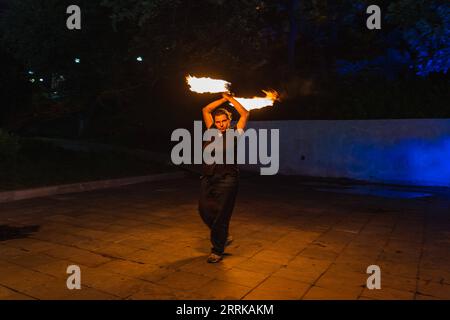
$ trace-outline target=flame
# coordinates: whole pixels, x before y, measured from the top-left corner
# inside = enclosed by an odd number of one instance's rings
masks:
[[[271,90],[268,91],[262,90],[266,95],[265,97],[242,98],[236,97],[235,98],[246,110],[251,111],[249,110],[260,109],[269,106],[273,106],[274,102],[278,100],[279,100],[279,95],[277,91]]]
[[[229,86],[230,88],[231,83],[224,80],[217,79],[213,79],[208,77],[199,78],[188,75],[186,79],[191,91],[199,93],[221,93],[225,92],[230,93]],[[248,111],[256,109],[260,109],[269,106],[273,106],[275,101],[279,100],[279,94],[274,90],[262,90],[266,96],[264,97],[243,98],[235,97],[235,99]]]
[[[229,86],[232,84],[224,80],[214,79],[207,77],[199,78],[188,75],[186,79],[191,91],[199,93],[216,93],[229,92]]]

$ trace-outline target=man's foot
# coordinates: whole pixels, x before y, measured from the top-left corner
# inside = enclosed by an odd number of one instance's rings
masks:
[[[225,246],[227,246],[231,245],[231,244],[233,241],[234,240],[232,236],[230,235],[229,235],[226,240]]]
[[[216,253],[211,253],[207,260],[208,263],[216,263],[221,261],[223,257],[221,256],[223,255],[214,254]]]

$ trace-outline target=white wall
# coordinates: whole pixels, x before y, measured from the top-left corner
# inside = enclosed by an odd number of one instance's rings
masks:
[[[404,120],[344,120],[338,121],[318,120],[304,121],[300,120],[286,121],[259,121],[250,122],[248,127],[258,129],[263,128],[280,130],[280,174],[359,179],[373,182],[394,183],[415,185],[450,186],[450,119],[408,119]],[[253,166],[242,166],[248,169]]]

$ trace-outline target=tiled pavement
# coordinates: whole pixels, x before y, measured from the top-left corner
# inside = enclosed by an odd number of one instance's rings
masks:
[[[320,191],[296,178],[254,177],[241,179],[240,191],[231,225],[231,232],[235,239],[222,263],[212,265],[205,262],[210,247],[207,228],[203,225],[197,212],[198,178],[149,183],[101,191],[58,196],[0,204],[0,299],[450,299],[450,197],[443,195],[412,199],[400,199]],[[381,267],[381,290],[369,290],[365,286],[368,275],[365,271],[370,264]],[[82,290],[67,290],[68,265],[78,265],[81,269]]]

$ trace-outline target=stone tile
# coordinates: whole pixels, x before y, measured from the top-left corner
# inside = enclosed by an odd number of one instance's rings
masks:
[[[152,249],[156,244],[160,242],[159,240],[150,240],[140,239],[132,237],[128,238],[118,242],[118,244],[134,248],[146,250],[152,250]]]
[[[73,247],[78,247],[76,246],[80,243],[85,242],[90,240],[90,238],[74,234],[59,232],[52,232],[50,235],[48,234],[41,233],[35,236],[36,238],[47,241],[56,243],[62,245]]]
[[[376,264],[372,261],[364,260],[360,260],[356,258],[354,260],[350,260],[345,262],[341,262],[343,261],[338,259],[333,263],[333,269],[338,272],[351,272],[364,273],[364,275],[367,271],[367,267]]]
[[[343,232],[356,235],[357,234],[363,229],[365,222],[341,222],[333,226],[333,231]]]
[[[114,296],[118,298],[126,299],[140,290],[148,284],[148,282],[143,280],[133,278],[126,276],[103,271],[95,268],[89,268],[89,269],[81,271],[81,279],[82,285],[88,286],[97,290]]]
[[[330,249],[312,245],[309,245],[307,248],[300,253],[301,256],[316,259],[329,261],[333,261],[337,258],[339,253],[335,251]]]
[[[220,280],[212,280],[196,290],[196,293],[210,298],[210,299],[221,300],[238,300],[243,298],[251,289],[251,287],[249,287]]]
[[[395,263],[418,264],[420,257],[420,252],[410,253],[399,250],[391,251],[387,251],[386,249],[380,254],[379,259],[382,261],[390,262]]]
[[[327,270],[331,263],[323,260],[310,259],[305,257],[298,257],[285,267],[282,267],[273,274],[276,276],[283,278],[300,281],[312,284]]]
[[[51,242],[43,241],[37,239],[31,238],[23,238],[21,239],[16,239],[7,241],[7,246],[13,247],[21,249],[32,252],[38,253],[46,250],[51,248],[53,244]]]
[[[212,278],[205,276],[191,273],[182,271],[179,271],[172,273],[158,282],[158,284],[166,286],[174,289],[194,291],[199,288],[203,286],[212,280]]]
[[[78,249],[94,252],[100,249],[101,248],[109,246],[115,243],[112,243],[114,242],[104,240],[96,239],[88,239],[90,240],[86,240],[78,242],[74,247]]]
[[[384,288],[388,288],[415,293],[417,284],[417,280],[415,279],[398,276],[391,275],[386,273],[382,273],[381,276],[381,286],[384,290]]]
[[[180,291],[169,288],[158,284],[148,283],[130,296],[126,299],[135,300],[172,300],[179,299],[177,295]],[[187,292],[187,297],[195,296],[193,292]]]
[[[114,225],[125,227],[127,227],[126,228],[122,230],[126,232],[128,227],[142,226],[143,224],[143,222],[138,220],[121,218],[119,219],[114,219]],[[126,216],[131,218],[130,215],[128,215]]]
[[[177,300],[212,300],[216,299],[215,297],[206,293],[187,291],[177,290],[174,292],[175,298]]]
[[[215,277],[217,279],[236,284],[238,284],[249,287],[254,287],[258,285],[264,281],[268,276],[264,274],[245,270],[236,268],[229,270],[225,270],[216,274]]]
[[[343,246],[349,242],[354,238],[355,238],[355,233],[351,232],[342,231],[342,230],[331,229],[317,238],[314,242],[319,242],[324,243],[330,246]]]
[[[182,252],[171,252],[170,254],[166,252],[162,252],[150,250],[140,250],[130,253],[132,254],[127,254],[125,258],[128,260],[142,263],[153,264],[166,265],[180,261],[185,262],[189,261],[189,258],[185,256]]]
[[[337,288],[324,288],[317,286],[313,286],[301,299],[308,300],[356,300],[361,292],[362,288],[349,287]]]
[[[450,285],[446,284],[420,280],[419,282],[418,280],[418,288],[417,292],[418,294],[430,296],[446,300],[450,300]]]
[[[45,254],[56,258],[62,259],[69,260],[73,262],[91,267],[94,267],[100,265],[109,261],[111,261],[111,259],[88,251],[72,247],[63,246],[60,246],[44,251]]]
[[[284,236],[285,236],[286,232],[274,231],[269,232],[265,230],[263,231],[256,231],[246,236],[247,239],[253,239],[269,243],[278,241],[280,239]]]
[[[298,281],[293,280],[289,280],[281,277],[271,276],[255,288],[247,295],[246,294],[245,299],[250,300],[287,300],[300,299],[310,287],[310,284]]]
[[[249,260],[249,258],[237,255],[225,253],[223,260],[219,263],[214,265],[221,269],[226,270],[230,269],[243,263],[248,260]],[[205,256],[201,256],[201,258],[203,258],[206,262]]]
[[[113,295],[108,294],[82,285],[80,289],[75,289],[71,290],[67,288],[66,279],[58,279],[39,286],[34,287],[26,291],[29,292],[28,293],[41,300],[105,300],[118,299],[118,297]]]
[[[192,261],[179,267],[178,270],[196,274],[206,276],[211,278],[215,278],[219,274],[223,273],[225,269],[226,270],[232,268],[226,268],[220,267],[220,263],[216,264],[211,264],[206,262],[206,256],[192,259]]]
[[[26,255],[23,255],[9,259],[8,261],[15,264],[28,268],[32,269],[36,269],[37,266],[48,264],[57,261],[57,259],[47,255],[39,253],[30,253]]]
[[[104,222],[96,220],[96,217],[82,217],[85,219],[82,221],[77,221],[76,226],[88,229],[103,231],[111,225],[112,221],[110,221]]]
[[[379,300],[413,300],[414,298],[415,293],[414,292],[395,289],[383,286],[383,284],[382,283],[381,289],[374,289],[370,290],[366,288],[365,287],[361,295],[363,297]]]
[[[227,249],[227,252],[229,252],[235,255],[237,255],[245,257],[250,258],[254,256],[259,252],[261,251],[263,247],[261,244],[246,240],[244,241],[240,240],[238,243],[234,242],[231,247]],[[204,246],[208,248],[209,249],[205,250],[205,253],[209,253],[210,249],[209,250],[210,245],[209,244]]]
[[[25,293],[33,297],[35,297],[30,293],[30,289],[37,286],[41,286],[46,283],[54,281],[56,278],[45,274],[28,269],[15,265],[2,263],[0,266],[0,285],[13,289],[19,292]]]
[[[354,287],[361,288],[365,286],[369,275],[362,273],[349,271],[345,272],[332,266],[318,279],[315,285],[323,288],[332,289],[347,287]]]
[[[302,231],[291,231],[287,234],[277,242],[291,243],[294,242],[310,243],[317,239],[321,234],[320,232]]]
[[[40,264],[36,266],[32,267],[33,270],[41,273],[49,275],[53,277],[58,278],[67,279],[68,275],[67,272],[67,268],[72,265],[76,264],[75,263],[71,261],[67,260],[59,259],[55,259],[55,260],[49,263],[44,264]],[[79,266],[82,271],[87,268],[89,267],[79,264],[75,265]]]
[[[255,259],[251,258],[235,266],[235,268],[246,270],[248,271],[261,273],[265,274],[269,274],[273,273],[281,268],[283,265],[279,263],[274,263]]]
[[[139,250],[135,248],[119,244],[110,244],[99,248],[95,250],[94,251],[101,255],[104,255],[110,257],[116,258],[120,258],[124,259],[125,258],[131,254]]]
[[[415,299],[418,300],[444,300],[433,296],[418,294],[416,294]]]
[[[114,295],[113,295],[90,288],[82,286],[82,290],[70,290],[70,293],[66,294],[63,298],[59,298],[57,299],[74,300],[115,300],[118,298]]]
[[[433,268],[426,268],[420,267],[419,274],[419,278],[420,280],[429,281],[440,283],[444,283],[450,285],[450,269],[446,269],[448,268],[443,266],[442,267],[436,266]]]
[[[287,256],[295,256],[297,255],[303,250],[307,247],[308,243],[306,242],[284,242],[278,241],[274,243],[265,247],[266,250],[280,252],[278,253],[283,254]]]
[[[171,269],[159,266],[155,266],[157,267],[155,268],[151,265],[148,270],[147,270],[143,273],[136,276],[140,279],[150,282],[155,283],[157,283],[168,276],[176,272],[176,270],[175,269]]]
[[[139,278],[140,275],[145,274],[149,272],[159,270],[160,266],[140,263],[124,260],[114,260],[101,265],[96,268],[98,270],[102,270],[109,273],[113,273],[127,276],[132,277]]]
[[[256,254],[256,255],[252,257],[252,259],[259,260],[271,263],[278,264],[286,265],[287,263],[295,257],[295,254],[291,254],[289,253],[271,250],[266,250],[264,249]]]
[[[345,251],[339,255],[333,263],[336,265],[341,265],[343,270],[345,268],[350,271],[361,272],[366,272],[368,266],[377,264],[378,258],[377,256],[364,255],[352,253],[346,253]]]
[[[372,299],[367,297],[363,297],[361,296],[357,298],[359,299],[358,300],[373,301],[377,299]]]
[[[19,292],[11,290],[11,289],[1,286],[0,287],[0,300],[34,300],[31,297]]]
[[[385,261],[378,261],[376,264],[380,267],[382,274],[388,273],[389,274],[393,276],[400,276],[406,278],[410,278],[415,279],[417,278],[418,270],[418,263],[412,263]]]
[[[347,246],[340,254],[352,254],[359,255],[365,257],[378,257],[382,252],[384,247],[387,240],[380,241],[374,243],[370,240],[366,242],[359,240],[350,242]]]
[[[7,261],[18,258],[23,256],[27,256],[29,255],[29,251],[24,249],[12,247],[11,246],[1,245],[0,248],[0,260]]]

